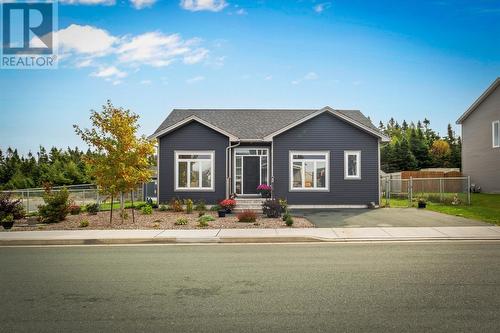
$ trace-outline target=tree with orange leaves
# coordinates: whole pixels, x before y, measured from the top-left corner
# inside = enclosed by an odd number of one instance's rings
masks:
[[[131,192],[140,184],[149,180],[151,176],[149,157],[154,154],[154,142],[143,136],[139,137],[137,135],[139,116],[128,110],[116,107],[108,100],[100,112],[92,110],[90,118],[92,125],[92,129],[81,129],[78,125],[74,125],[75,132],[91,147],[92,153],[84,159],[89,166],[91,174],[102,192],[111,196],[111,206],[110,223],[112,223],[113,203],[113,198],[120,194]],[[124,206],[122,201],[121,209],[123,218],[124,214]]]

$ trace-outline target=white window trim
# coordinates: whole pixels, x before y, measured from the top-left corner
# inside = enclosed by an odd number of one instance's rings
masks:
[[[495,148],[500,148],[500,120],[497,120],[492,122],[492,147]],[[495,133],[494,128],[495,130],[495,124],[497,124],[498,128],[498,143],[499,144],[495,145]]]
[[[358,151],[351,150],[347,151],[344,151],[344,179],[347,180],[360,180],[361,178],[361,151]],[[355,155],[357,159],[356,176],[348,175],[348,156],[350,155]]]
[[[198,192],[215,191],[215,151],[211,150],[184,151],[186,150],[179,151],[175,150],[174,153],[174,191],[185,192]],[[211,179],[211,187],[201,187],[202,182],[202,178],[200,173],[200,187],[178,187],[178,169],[179,155],[211,155],[211,168],[212,172]],[[189,185],[189,178],[188,183]]]
[[[330,151],[289,151],[289,192],[330,192],[329,186],[330,184],[329,180],[330,170]],[[325,171],[326,169],[325,177],[325,183],[326,187],[322,188],[310,187],[312,188],[300,187],[302,188],[293,187],[293,155],[325,155]],[[304,182],[304,173],[302,176]],[[314,178],[314,182],[316,183],[316,178]],[[305,159],[301,161],[309,161]],[[317,161],[316,159],[312,161]]]

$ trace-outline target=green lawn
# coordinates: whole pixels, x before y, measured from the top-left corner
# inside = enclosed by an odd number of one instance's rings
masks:
[[[500,225],[500,194],[487,194],[481,193],[477,194],[473,193],[471,196],[471,206],[465,204],[456,206],[430,202],[427,205],[427,209],[441,213],[479,220]],[[404,199],[390,199],[390,207],[408,207],[408,200]],[[383,200],[382,204],[385,204],[385,200]],[[412,203],[415,207],[416,202]]]

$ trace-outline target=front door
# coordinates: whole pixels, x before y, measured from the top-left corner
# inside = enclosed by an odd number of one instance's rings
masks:
[[[260,184],[259,185],[260,179],[260,156],[243,156],[243,194],[257,194],[257,188]]]

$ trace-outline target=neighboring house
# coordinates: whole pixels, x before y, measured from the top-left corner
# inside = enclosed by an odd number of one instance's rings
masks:
[[[364,207],[371,202],[379,204],[379,178],[380,161],[379,142],[389,140],[360,111],[344,110],[335,110],[329,107],[320,109],[299,110],[241,109],[174,109],[151,137],[158,139],[158,196],[160,202],[167,202],[172,198],[189,198],[213,204],[235,192],[239,198],[257,196],[257,185],[264,183],[272,185],[275,197],[286,198],[292,206],[325,207]]]
[[[468,109],[455,123],[462,125],[462,172],[467,176],[471,176],[471,182],[481,187],[483,192],[496,193],[500,193],[500,76],[493,83]]]

